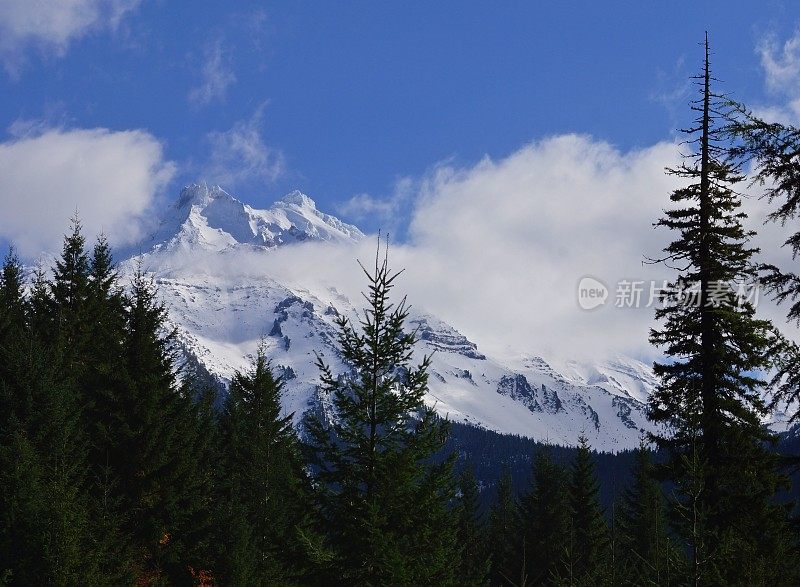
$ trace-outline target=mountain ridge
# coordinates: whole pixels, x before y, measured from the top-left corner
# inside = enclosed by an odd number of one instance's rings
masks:
[[[339,242],[358,241],[365,235],[356,227],[318,210],[313,199],[297,190],[289,193],[265,210],[258,210],[240,201],[217,185],[208,186],[205,182],[185,186],[174,204],[170,206],[154,232],[139,244],[139,249],[144,251],[156,247],[169,249],[199,247],[209,250],[222,250],[239,245],[249,245],[268,249],[294,242],[301,242],[308,239]]]
[[[153,274],[186,355],[194,357],[210,373],[227,385],[234,371],[247,367],[247,356],[263,343],[274,368],[285,375],[284,412],[295,414],[295,423],[302,428],[303,415],[309,410],[325,409],[326,399],[320,394],[314,356],[320,352],[338,373],[348,372],[336,353],[334,319],[340,313],[357,320],[357,305],[331,283],[283,282],[266,268],[272,254],[302,244],[350,246],[359,243],[365,235],[356,227],[318,210],[312,198],[295,190],[263,211],[251,208],[218,186],[194,184],[185,187],[147,242],[149,249],[122,262],[122,272],[130,272],[141,262],[146,271]],[[560,366],[527,348],[502,356],[488,354],[451,325],[428,312],[412,309],[408,327],[417,329],[416,361],[433,352],[428,400],[442,416],[488,429],[570,446],[585,434],[596,449],[613,451],[635,447],[651,426],[644,415],[644,401],[656,383],[647,366],[627,356],[594,365],[572,361]],[[247,256],[254,268],[250,273],[232,271]]]

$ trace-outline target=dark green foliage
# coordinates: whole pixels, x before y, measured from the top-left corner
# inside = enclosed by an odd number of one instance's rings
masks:
[[[59,356],[31,336],[27,328],[27,305],[22,296],[21,268],[12,253],[6,260],[0,285],[0,486],[4,489],[0,493],[0,572],[8,575],[10,584],[20,585],[43,584],[65,585],[82,584],[93,585],[102,581],[96,558],[86,553],[95,544],[90,525],[90,510],[87,494],[87,444],[82,422],[83,404],[62,373]]]
[[[458,519],[457,524],[457,542],[461,549],[461,567],[458,575],[461,584],[467,586],[483,586],[487,584],[490,567],[490,561],[485,542],[485,525],[480,513],[479,492],[477,481],[471,469],[466,467],[459,477],[459,498],[456,511]]]
[[[489,515],[488,542],[491,564],[491,572],[490,577],[492,585],[499,585],[522,584],[525,571],[525,561],[527,557],[520,539],[520,522],[518,504],[514,493],[510,471],[506,468],[500,477],[497,487],[497,494]]]
[[[133,280],[126,316],[124,353],[128,383],[116,412],[116,438],[111,444],[117,453],[114,457],[123,508],[128,514],[126,533],[132,537],[136,550],[134,562],[138,576],[166,577],[172,582],[186,582],[189,568],[205,570],[209,562],[204,547],[210,524],[211,477],[205,469],[203,454],[205,431],[190,392],[178,388],[174,366],[174,332],[166,330],[166,311],[157,298],[152,282],[139,272]]]
[[[117,574],[116,583],[131,582],[133,570],[131,564],[133,545],[124,532],[125,514],[120,494],[117,459],[121,457],[116,446],[119,408],[129,383],[124,355],[125,325],[125,297],[118,283],[109,246],[102,235],[96,243],[90,261],[84,313],[91,318],[88,323],[88,338],[84,352],[85,365],[78,383],[86,403],[85,415],[89,444],[90,492],[92,500],[97,535],[103,537],[99,559],[109,575]]]
[[[724,130],[735,142],[729,150],[730,158],[741,163],[753,163],[754,168],[751,183],[763,186],[765,195],[770,203],[777,203],[777,208],[770,213],[768,220],[785,225],[796,220],[800,207],[800,130],[792,125],[774,122],[765,122],[742,105],[728,100],[729,111],[728,122]],[[774,266],[765,267],[771,274],[767,283],[774,286],[779,302],[791,301],[788,318],[793,321],[800,319],[800,278],[792,273],[784,273]],[[800,254],[800,231],[794,231],[783,244],[791,249],[794,257]]]
[[[450,425],[450,431],[443,454],[457,453],[456,468],[469,467],[473,469],[479,484],[483,489],[480,493],[481,506],[488,511],[491,505],[498,480],[506,467],[511,471],[514,491],[520,495],[530,490],[531,472],[537,455],[545,450],[554,463],[563,469],[570,467],[578,448],[547,444],[525,437],[500,433],[454,421]],[[616,453],[599,452],[594,454],[597,478],[600,483],[600,503],[608,512],[618,495],[618,487],[628,484],[635,459],[635,451],[629,450]]]
[[[730,186],[741,178],[732,167],[714,157],[720,153],[711,113],[713,96],[708,86],[708,69],[706,65],[700,103],[692,108],[701,112],[697,130],[700,134],[700,150],[695,159],[670,172],[694,182],[672,193],[671,200],[681,207],[669,210],[657,224],[678,232],[680,236],[666,248],[668,260],[687,265],[675,283],[676,288],[699,284],[698,303],[686,303],[677,293],[668,295],[664,307],[657,310],[656,317],[664,322],[663,328],[652,331],[651,341],[676,361],[656,364],[654,369],[663,382],[649,404],[650,418],[656,422],[670,422],[676,431],[667,438],[658,437],[659,444],[683,451],[696,442],[704,456],[716,455],[721,437],[729,429],[745,429],[753,438],[763,438],[759,417],[766,412],[759,392],[763,382],[751,374],[767,366],[766,353],[770,323],[755,319],[752,304],[739,304],[730,289],[712,294],[713,283],[729,284],[735,280],[753,281],[755,274],[750,259],[756,250],[746,246],[751,234],[743,230],[738,196]]]
[[[564,576],[566,559],[568,553],[570,521],[570,509],[567,476],[563,468],[552,462],[549,449],[543,449],[536,455],[532,472],[532,487],[521,499],[522,536],[525,547],[528,581],[533,585],[552,585],[556,577]]]
[[[729,291],[718,306],[683,307],[674,296],[658,314],[665,324],[652,335],[671,360],[655,366],[663,382],[649,406],[652,418],[666,426],[656,439],[666,459],[674,536],[668,529],[661,489],[647,450],[637,451],[631,482],[612,514],[613,532],[609,532],[603,506],[611,503],[614,486],[628,476],[633,454],[592,454],[584,438],[578,448],[542,447],[534,441],[442,421],[426,404],[428,358],[412,366],[414,335],[403,330],[408,311],[404,301],[393,307],[388,297],[396,276],[379,257],[369,273],[368,307],[357,324],[339,318],[339,356],[348,371],[339,376],[319,357],[325,411],[308,420],[308,446],[300,446],[289,416],[281,414],[282,381],[274,376],[260,348],[247,372],[235,374],[224,402],[217,395],[220,383],[189,355],[178,370],[179,347],[152,281],[139,271],[126,291],[119,284],[108,244],[102,236],[88,255],[77,219],[51,275],[39,269],[26,294],[24,269],[10,252],[0,277],[0,585],[411,585],[796,584],[796,538],[789,533],[787,510],[774,497],[784,487],[759,418],[766,412],[758,370],[767,366],[770,347],[781,350],[779,400],[796,398],[796,344],[772,335],[769,324],[755,319],[752,306],[734,305]],[[666,258],[685,263],[677,284],[754,275],[736,194],[727,185],[738,177],[736,168],[723,162],[706,113],[708,86],[704,85],[698,159],[676,171],[694,183],[672,195],[677,206],[660,224],[680,233]],[[470,464],[453,487],[454,452]],[[515,495],[533,464],[533,481],[519,501]],[[486,524],[482,514],[496,494]]]
[[[673,583],[678,574],[680,567],[679,551],[669,537],[664,496],[660,484],[654,477],[654,470],[649,449],[643,443],[636,454],[636,460],[633,472],[633,480],[629,488],[625,491],[615,519],[615,575],[617,584],[632,585],[659,585]]]
[[[50,293],[48,306],[51,314],[49,322],[55,326],[55,348],[63,361],[65,372],[70,378],[76,393],[81,393],[80,383],[87,365],[85,354],[90,338],[90,328],[91,322],[88,304],[90,262],[85,251],[85,239],[82,234],[80,222],[76,214],[72,221],[72,233],[65,237],[61,256],[56,262],[53,272],[53,278],[49,287]]]
[[[298,441],[292,425],[292,415],[281,416],[280,396],[283,384],[270,370],[263,347],[259,347],[249,372],[236,374],[232,380],[223,418],[223,428],[227,477],[223,482],[229,507],[225,538],[228,581],[232,584],[260,585],[285,584],[298,581],[304,568],[302,550],[298,543],[297,528],[303,524],[308,498]]]
[[[784,512],[771,501],[781,482],[775,471],[775,460],[763,445],[773,439],[760,422],[768,411],[762,396],[764,383],[757,374],[769,368],[771,323],[756,318],[753,304],[735,296],[735,283],[754,283],[757,272],[751,257],[758,251],[747,244],[752,234],[743,228],[744,215],[733,185],[742,179],[734,165],[727,161],[724,134],[715,123],[723,106],[710,88],[711,78],[706,44],[706,61],[700,81],[700,99],[691,105],[697,116],[694,127],[687,132],[697,152],[672,173],[689,182],[670,196],[674,205],[657,224],[676,232],[678,237],[666,248],[664,261],[681,269],[656,316],[662,325],[651,332],[651,340],[671,359],[653,366],[661,384],[649,400],[648,411],[651,421],[669,426],[652,438],[669,453],[667,471],[676,486],[678,528],[692,556],[692,579],[706,584],[729,583],[741,580],[742,562],[746,560],[756,582],[769,579],[768,569],[780,559]],[[697,287],[697,297],[687,302],[680,292],[691,286]]]
[[[54,336],[56,331],[52,308],[52,301],[50,295],[50,285],[47,280],[43,267],[37,267],[34,273],[31,288],[31,292],[28,300],[29,312],[28,318],[31,336],[44,343],[51,350],[54,343]]]
[[[0,482],[3,488],[0,554],[0,568],[12,569],[13,584],[24,585],[53,584],[57,585],[96,584],[98,578],[94,560],[86,556],[85,549],[92,543],[87,500],[84,490],[86,485],[85,444],[80,425],[80,413],[67,389],[57,382],[55,374],[42,355],[25,357],[21,352],[14,361],[11,384],[3,383],[3,397],[10,395],[15,401],[0,440]]]
[[[336,555],[330,567],[330,575],[343,583],[377,585],[454,584],[459,564],[454,525],[448,507],[454,496],[450,459],[435,464],[430,458],[441,449],[448,427],[423,400],[427,388],[429,357],[416,366],[410,366],[414,334],[403,331],[408,312],[405,300],[394,306],[388,298],[398,274],[390,272],[387,261],[376,256],[374,271],[363,270],[369,281],[368,305],[356,327],[346,317],[338,317],[338,344],[341,358],[352,371],[339,378],[320,357],[318,363],[322,376],[322,391],[332,406],[331,420],[313,417],[307,426],[316,466],[319,508]]]
[[[769,221],[792,227],[800,212],[800,129],[792,125],[765,121],[759,118],[741,104],[729,102],[732,109],[729,123],[725,129],[729,136],[737,142],[731,149],[731,158],[744,163],[752,163],[754,168],[751,183],[761,185],[769,202],[778,204],[768,217]],[[795,407],[800,396],[800,348],[794,341],[780,336],[772,351],[776,362],[774,376],[771,382],[772,408],[782,403]],[[787,321],[800,324],[800,276],[784,267],[764,264],[762,282],[775,296],[778,303],[788,303]],[[791,249],[794,259],[800,252],[800,231],[794,227],[783,245]],[[800,419],[800,410],[795,409],[791,421]]]
[[[0,473],[4,480],[3,525],[0,537],[0,569],[9,569],[12,584],[131,584],[137,582],[192,584],[192,570],[208,570],[212,553],[211,521],[214,476],[207,471],[216,456],[208,445],[209,418],[203,403],[177,384],[171,334],[165,330],[165,310],[156,300],[152,285],[138,274],[127,297],[119,287],[108,244],[102,237],[88,258],[80,226],[76,218],[49,280],[41,269],[37,274],[28,301],[21,294],[21,270],[12,256],[7,261],[0,284],[0,401],[3,409],[0,448]]]
[[[4,261],[0,275],[0,382],[3,386],[3,393],[0,397],[0,432],[8,427],[12,416],[18,420],[25,420],[33,410],[33,406],[19,394],[15,394],[11,391],[16,383],[17,370],[14,364],[19,360],[23,339],[26,335],[27,305],[23,291],[23,274],[22,266],[11,248]]]
[[[7,346],[13,339],[23,333],[26,323],[27,304],[24,294],[25,279],[22,266],[12,247],[3,264],[0,276],[0,341],[8,341],[4,344],[0,342],[0,345]]]
[[[598,585],[607,582],[610,572],[610,548],[608,527],[598,500],[599,486],[595,473],[595,467],[586,437],[581,437],[568,484],[569,508],[570,517],[567,538],[565,564],[559,577],[562,582],[566,580],[569,584],[588,585]]]

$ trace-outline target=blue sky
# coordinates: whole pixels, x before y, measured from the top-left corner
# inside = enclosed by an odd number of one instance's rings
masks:
[[[715,53],[715,68],[730,90],[743,99],[761,99],[764,89],[756,46],[767,36],[788,37],[800,21],[800,10],[791,2],[703,2],[679,11],[674,2],[278,2],[142,1],[129,8],[114,29],[93,28],[78,34],[60,51],[30,41],[0,78],[0,126],[8,128],[17,120],[39,120],[69,128],[145,129],[164,144],[165,156],[179,167],[167,190],[204,175],[211,148],[209,136],[254,118],[264,145],[283,158],[280,173],[236,177],[230,187],[254,204],[263,204],[298,186],[330,211],[355,194],[388,195],[399,177],[418,176],[444,158],[469,164],[486,154],[500,157],[539,137],[564,132],[589,133],[625,149],[652,143],[669,135],[682,120],[686,78],[699,66],[698,42],[709,29]],[[220,86],[202,95],[203,68],[216,59]]]
[[[637,277],[642,254],[657,252],[661,244],[650,228],[672,187],[661,171],[676,158],[675,129],[687,125],[688,78],[700,69],[704,31],[711,36],[714,69],[725,90],[771,117],[796,122],[800,114],[800,7],[794,1],[614,2],[581,1],[561,2],[286,2],[143,0],[0,0],[0,244],[13,240],[26,259],[56,248],[76,207],[91,235],[103,230],[119,245],[137,242],[152,216],[174,199],[182,185],[197,180],[216,181],[251,205],[263,208],[293,188],[315,197],[319,207],[371,231],[388,228],[427,259],[443,279],[423,291],[460,325],[491,306],[511,330],[532,302],[526,298],[497,309],[497,299],[509,291],[538,292],[549,278],[549,293],[535,303],[549,310],[532,315],[525,332],[564,328],[575,307],[572,289],[581,275],[592,274],[608,280]],[[575,324],[602,337],[627,341],[633,326],[608,312],[606,322],[591,323],[578,314]],[[487,286],[470,294],[481,304],[453,303],[464,276]],[[651,318],[648,310],[634,327],[644,334]]]

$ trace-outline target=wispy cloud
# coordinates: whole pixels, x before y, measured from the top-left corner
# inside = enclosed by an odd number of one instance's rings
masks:
[[[150,134],[142,130],[114,131],[102,128],[82,129],[53,128],[35,124],[16,124],[12,130],[15,136],[0,146],[0,235],[13,242],[24,256],[33,256],[43,251],[56,250],[72,216],[77,209],[88,235],[92,236],[104,231],[116,245],[128,244],[141,237],[140,220],[173,175],[175,168],[171,162],[165,160],[161,143]]]
[[[800,31],[798,31],[781,45],[773,35],[763,39],[757,48],[766,77],[767,86],[772,91],[781,93],[797,91],[800,80]]]
[[[395,184],[393,191],[389,196],[377,197],[367,193],[357,194],[336,206],[336,211],[345,218],[356,223],[365,223],[370,228],[375,227],[392,234],[396,233],[403,220],[403,211],[407,209],[418,188],[418,184],[410,177],[400,178]]]
[[[250,118],[238,121],[228,130],[211,132],[206,137],[210,147],[210,155],[202,171],[207,180],[231,188],[253,181],[273,182],[282,175],[285,169],[284,157],[281,151],[267,145],[262,135],[262,126],[267,103],[263,103]]]
[[[774,35],[767,36],[757,45],[757,50],[765,78],[766,89],[781,102],[780,104],[764,105],[755,109],[757,114],[763,118],[777,122],[790,123],[800,121],[800,28],[792,36],[781,44]]]
[[[188,94],[189,102],[196,107],[202,107],[216,101],[224,101],[229,87],[236,82],[236,77],[233,71],[230,53],[224,47],[222,39],[219,39],[205,47],[204,60],[200,75],[201,79],[199,85],[191,88]]]
[[[671,69],[659,69],[656,73],[654,86],[649,98],[662,106],[668,114],[671,128],[681,128],[687,102],[691,99],[694,89],[690,75],[694,73],[687,70],[685,57],[681,56],[675,62]]]
[[[133,10],[140,4],[142,0],[3,0],[0,4],[0,56],[7,72],[13,76],[18,75],[24,63],[26,54],[31,49],[38,50],[46,55],[63,56],[72,42],[93,31],[116,29],[124,16]]]

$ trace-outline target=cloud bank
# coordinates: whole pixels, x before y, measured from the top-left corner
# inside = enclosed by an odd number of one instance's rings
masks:
[[[678,162],[678,146],[667,142],[627,153],[586,136],[564,135],[532,143],[499,160],[486,159],[470,167],[439,166],[414,182],[413,207],[408,242],[391,245],[390,265],[407,270],[398,283],[398,294],[408,294],[410,302],[421,311],[431,312],[452,324],[488,351],[525,350],[553,357],[588,358],[624,353],[642,356],[648,353],[647,336],[654,310],[650,309],[614,308],[613,283],[621,279],[667,279],[672,273],[641,263],[645,255],[657,255],[669,236],[652,229],[677,182],[664,174],[664,167]],[[217,256],[201,253],[185,260],[178,255],[166,264],[205,276],[218,276],[227,283],[264,277],[325,293],[330,285],[357,303],[366,283],[355,258],[369,265],[374,257],[377,237],[369,237],[355,247],[314,243],[289,246],[261,254],[243,251]],[[578,307],[577,284],[584,275],[593,275],[612,286],[609,304],[590,313]],[[368,204],[382,210],[380,201]]]
[[[534,142],[499,160],[485,159],[471,168],[439,167],[423,182],[410,228],[411,241],[410,254],[424,267],[412,285],[418,299],[473,337],[497,347],[507,346],[566,356],[603,356],[620,352],[640,355],[646,346],[647,331],[652,319],[652,309],[614,308],[616,282],[623,280],[661,280],[672,276],[663,269],[642,263],[646,255],[657,256],[670,235],[652,229],[677,181],[664,173],[664,168],[678,162],[678,146],[665,142],[641,149],[623,153],[607,143],[585,136],[565,135]],[[590,313],[578,307],[577,287],[582,276],[595,276],[609,286],[611,296],[605,306]],[[409,258],[409,275],[415,271]]]
[[[0,145],[0,236],[12,241],[24,257],[32,257],[43,251],[56,251],[73,215],[77,209],[87,235],[91,238],[102,231],[117,245],[128,244],[140,237],[140,221],[158,192],[164,188],[174,172],[174,165],[164,160],[162,144],[148,133],[140,130],[116,131],[101,128],[77,129],[40,128],[33,134],[18,136]]]
[[[656,257],[675,234],[652,227],[669,204],[669,195],[683,180],[664,174],[664,169],[680,162],[680,145],[666,141],[644,148],[624,152],[605,142],[581,135],[560,135],[531,143],[503,158],[483,160],[471,166],[440,165],[423,177],[407,182],[412,210],[408,241],[390,246],[391,267],[406,269],[397,286],[397,295],[407,294],[413,306],[444,319],[480,345],[483,351],[500,356],[521,351],[540,354],[550,359],[597,360],[622,354],[648,361],[659,355],[648,343],[649,330],[654,324],[654,305],[648,306],[651,280],[658,285],[675,277],[675,271],[660,265],[642,264],[646,257]],[[312,242],[265,252],[238,249],[219,255],[180,251],[151,265],[169,273],[201,275],[225,285],[270,278],[333,301],[330,286],[357,303],[366,284],[356,258],[369,265],[374,258],[377,237],[373,234],[354,247]],[[786,235],[774,224],[760,226],[770,204],[754,196],[744,200],[750,227],[760,230],[756,243],[765,252],[760,259],[789,265],[788,251],[779,247]],[[609,286],[606,303],[588,312],[578,304],[578,283],[588,275]],[[644,282],[639,307],[617,307],[622,282]],[[761,301],[759,305],[778,324],[783,324],[783,311]],[[365,207],[379,211],[394,209],[393,194],[387,202],[371,201]]]

